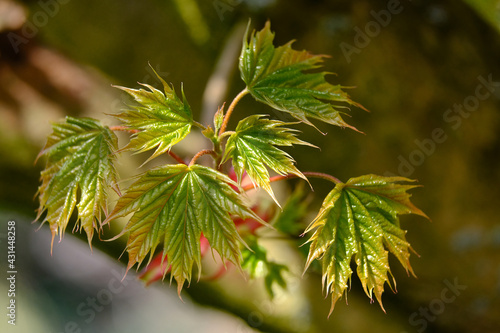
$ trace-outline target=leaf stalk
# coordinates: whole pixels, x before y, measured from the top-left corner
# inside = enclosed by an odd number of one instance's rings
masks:
[[[204,149],[206,150],[202,150],[195,155],[190,162],[188,166],[190,167],[193,165],[194,165],[198,158],[199,158],[202,156],[209,154],[216,158],[218,157],[218,155],[214,150]]]
[[[182,164],[186,164],[186,162],[179,156],[173,152],[172,151],[168,151],[168,154],[178,162]]]
[[[139,132],[139,130],[131,129],[129,127],[125,126],[111,126],[108,128],[112,131],[121,131],[130,132],[128,133],[134,134]]]
[[[318,178],[322,179],[327,180],[336,184],[339,184],[343,182],[339,180],[339,179],[331,175],[325,173],[313,172],[303,172],[302,174],[307,177]],[[287,179],[298,178],[299,178],[299,176],[294,174],[289,174],[285,175],[281,175],[270,177],[269,180],[270,183]],[[247,185],[243,187],[243,191],[248,191],[256,188],[256,185],[252,183]]]
[[[235,97],[228,108],[227,112],[224,117],[224,120],[222,124],[219,132],[219,136],[223,133],[225,132],[228,123],[231,115],[234,109],[237,104],[243,97],[249,93],[249,89],[245,88]]]

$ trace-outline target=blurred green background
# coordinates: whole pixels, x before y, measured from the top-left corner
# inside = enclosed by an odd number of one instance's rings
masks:
[[[189,0],[126,0],[88,1],[66,0],[16,1],[0,0],[0,242],[5,254],[6,222],[15,219],[17,228],[17,284],[18,316],[15,328],[7,324],[5,314],[0,324],[1,332],[321,332],[500,332],[500,228],[498,212],[500,185],[500,0],[379,1]],[[184,290],[183,304],[167,281],[145,289],[130,272],[122,284],[128,286],[106,299],[120,284],[124,266],[116,259],[124,248],[123,242],[95,242],[92,254],[82,236],[67,234],[50,257],[50,234],[45,224],[37,233],[38,224],[33,224],[39,173],[43,163],[33,164],[50,131],[50,123],[67,115],[96,117],[111,125],[115,122],[104,114],[118,111],[126,100],[111,84],[138,87],[137,81],[157,85],[147,63],[178,89],[182,83],[196,117],[207,124],[216,108],[244,88],[235,67],[244,28],[250,17],[254,28],[260,29],[268,18],[279,45],[296,38],[295,48],[332,56],[325,64],[332,82],[356,88],[348,90],[353,99],[370,110],[370,114],[354,108],[348,122],[367,134],[320,125],[327,137],[304,125],[302,138],[320,147],[321,151],[299,147],[292,150],[300,170],[327,172],[345,181],[351,177],[369,173],[406,176],[418,180],[424,187],[412,191],[414,203],[428,214],[432,222],[413,216],[402,216],[402,227],[408,230],[408,239],[421,257],[412,256],[412,264],[418,278],[409,277],[392,257],[392,272],[396,278],[398,293],[394,295],[387,286],[384,294],[385,314],[364,295],[358,279],[354,276],[347,306],[342,299],[327,320],[330,300],[322,294],[320,276],[313,271],[301,277],[304,260],[292,243],[270,240],[265,244],[280,262],[289,262],[288,291],[270,300],[263,291],[262,281],[246,281],[235,271],[216,281],[201,281]],[[248,97],[241,102],[230,127],[245,114],[274,112]],[[309,206],[313,212],[331,187],[313,180],[315,192]],[[194,133],[178,150],[185,157],[203,144]],[[124,175],[132,174],[142,161],[126,157],[120,167]],[[1,308],[8,306],[6,278],[2,278]],[[106,300],[92,308],[92,298]],[[461,286],[451,294],[449,284]],[[1,255],[3,275],[6,257]],[[283,196],[289,189],[280,184]]]

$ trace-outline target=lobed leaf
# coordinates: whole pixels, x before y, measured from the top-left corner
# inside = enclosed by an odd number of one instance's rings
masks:
[[[277,202],[270,184],[267,166],[276,172],[281,175],[294,174],[303,179],[307,180],[305,176],[295,167],[293,158],[285,152],[274,146],[291,146],[294,144],[311,145],[295,137],[295,130],[283,127],[286,123],[279,121],[266,119],[261,115],[253,115],[244,119],[239,122],[235,131],[227,140],[223,162],[231,158],[234,169],[239,181],[245,171],[252,181],[258,186],[266,190],[276,202]]]
[[[48,211],[42,223],[48,222],[52,233],[52,243],[56,234],[63,235],[73,211],[76,205],[78,212],[78,220],[75,226],[76,230],[80,226],[85,230],[90,245],[93,235],[94,229],[99,230],[101,226],[101,212],[107,210],[107,188],[115,185],[117,181],[117,175],[114,164],[116,158],[114,154],[117,148],[117,139],[114,133],[107,127],[103,126],[96,120],[88,118],[77,119],[67,116],[65,122],[53,124],[53,133],[49,136],[46,144],[38,157],[47,156],[46,168],[41,172],[41,185],[38,190],[40,205],[36,220],[39,220],[44,211]]]
[[[336,126],[355,128],[347,124],[342,118],[342,110],[346,110],[348,105],[364,108],[350,99],[347,93],[343,91],[341,86],[328,83],[325,79],[326,72],[312,73],[308,71],[321,67],[325,55],[314,55],[306,51],[296,51],[291,48],[293,41],[277,48],[273,46],[274,34],[270,29],[269,20],[260,32],[253,31],[248,39],[248,29],[245,36],[240,57],[239,66],[241,77],[247,85],[247,89],[256,100],[266,104],[280,111],[286,112],[295,118],[309,125],[314,126],[308,118],[313,118]]]
[[[366,294],[372,299],[373,292],[383,310],[381,298],[390,270],[388,259],[388,251],[394,254],[406,270],[414,275],[409,260],[411,247],[405,238],[406,231],[400,229],[398,214],[415,214],[427,217],[424,213],[410,202],[410,194],[406,193],[416,185],[402,185],[397,182],[411,182],[412,180],[401,177],[384,177],[373,175],[367,175],[351,179],[346,183],[337,184],[333,190],[327,195],[317,216],[310,225],[305,232],[314,231],[310,239],[311,244],[306,264],[306,269],[314,259],[320,259],[322,263],[323,284],[326,289],[326,293],[332,293],[332,302],[331,313],[337,301],[345,291],[352,274],[350,266],[351,259],[354,255],[358,274]]]
[[[173,279],[177,281],[179,295],[186,279],[190,284],[193,265],[196,264],[201,275],[200,239],[202,232],[212,247],[218,252],[223,260],[228,260],[239,267],[241,254],[239,243],[244,243],[237,231],[230,216],[235,215],[245,218],[252,218],[265,224],[260,218],[245,205],[240,196],[230,185],[237,185],[227,176],[213,169],[198,165],[188,166],[180,163],[179,165],[166,165],[152,169],[141,175],[118,201],[113,211],[106,221],[132,214],[123,232],[130,232],[126,248],[129,256],[128,270],[136,263],[141,263],[149,252],[151,257],[159,243],[163,242],[163,261],[167,256]]]
[[[154,153],[148,160],[152,159],[170,150],[172,146],[179,142],[189,134],[193,121],[192,113],[182,88],[182,101],[176,94],[174,90],[155,72],[162,84],[164,89],[164,93],[157,89],[147,84],[141,84],[150,91],[142,89],[134,89],[122,87],[117,87],[132,96],[140,105],[113,116],[121,120],[129,130],[139,131],[133,135],[131,141],[123,150],[135,150],[138,152],[143,152],[156,149]]]

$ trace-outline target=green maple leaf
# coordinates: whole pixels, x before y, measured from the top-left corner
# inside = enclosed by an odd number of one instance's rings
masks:
[[[242,79],[247,84],[246,88],[256,100],[266,104],[278,110],[289,113],[295,118],[314,127],[308,118],[313,118],[336,126],[355,128],[347,124],[342,118],[340,109],[347,109],[346,104],[364,108],[355,102],[343,91],[341,86],[328,83],[325,79],[326,72],[312,73],[308,71],[321,67],[325,55],[314,55],[306,51],[296,51],[291,48],[293,41],[279,47],[275,48],[273,44],[274,36],[270,29],[269,20],[260,32],[253,31],[248,40],[248,28],[245,36],[239,62],[239,67]]]
[[[38,221],[45,210],[47,213],[42,223],[48,222],[52,233],[52,244],[55,235],[60,234],[61,239],[75,206],[77,206],[78,218],[76,229],[80,226],[85,230],[90,245],[93,235],[94,229],[100,230],[101,212],[106,211],[107,203],[107,188],[115,186],[117,180],[117,176],[114,164],[116,158],[114,153],[117,148],[117,139],[114,133],[107,127],[101,125],[97,120],[86,118],[79,119],[67,117],[65,122],[53,124],[53,133],[49,136],[45,146],[38,156],[47,156],[46,168],[41,173],[42,183],[38,191],[40,205],[37,218]]]
[[[192,112],[182,89],[182,101],[176,94],[174,90],[155,72],[162,84],[164,89],[164,93],[157,89],[147,84],[141,84],[150,90],[134,89],[122,87],[117,87],[131,95],[140,105],[113,116],[118,118],[125,124],[128,129],[138,131],[134,133],[130,142],[123,150],[135,150],[138,152],[144,152],[152,149],[156,149],[154,153],[148,160],[148,161],[170,150],[172,146],[184,139],[189,134],[193,121]]]
[[[213,169],[198,165],[188,166],[180,163],[179,165],[167,165],[151,169],[138,178],[118,201],[113,211],[105,222],[134,213],[123,232],[130,232],[127,244],[127,250],[129,257],[128,270],[136,263],[140,264],[149,253],[153,254],[159,243],[163,242],[163,259],[166,257],[171,268],[172,276],[177,281],[179,294],[186,280],[191,281],[192,268],[195,262],[201,274],[200,242],[201,232],[206,237],[212,248],[218,252],[223,260],[228,260],[239,267],[241,254],[239,243],[244,243],[237,231],[231,216],[236,215],[242,218],[253,218],[265,224],[258,216],[247,207],[240,196],[230,185],[237,185],[229,177]]]
[[[235,132],[230,135],[226,145],[223,161],[224,162],[231,158],[234,169],[240,182],[244,171],[256,185],[266,190],[276,202],[277,202],[270,184],[268,171],[266,165],[280,175],[294,174],[301,178],[307,180],[305,176],[295,167],[294,161],[290,155],[274,146],[291,146],[294,144],[311,145],[295,137],[295,130],[282,127],[288,124],[280,121],[266,119],[261,115],[254,115],[241,120],[238,124]]]
[[[353,255],[357,266],[357,273],[367,294],[371,299],[373,292],[383,310],[381,298],[390,270],[388,259],[388,250],[395,255],[407,272],[414,274],[409,261],[411,247],[405,238],[406,231],[400,229],[398,214],[416,214],[426,217],[424,213],[410,202],[410,194],[406,193],[416,185],[403,185],[396,182],[410,182],[411,180],[401,177],[384,177],[373,175],[367,175],[351,179],[346,183],[337,184],[333,190],[328,194],[317,216],[305,232],[315,229],[314,233],[307,242],[311,242],[306,268],[316,259],[320,259],[322,264],[323,283],[327,293],[332,293],[332,301],[331,314],[337,300],[341,298],[346,289],[352,274],[350,263]]]

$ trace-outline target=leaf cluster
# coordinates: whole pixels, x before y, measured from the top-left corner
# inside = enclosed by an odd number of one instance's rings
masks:
[[[324,288],[332,297],[332,311],[336,302],[345,292],[352,274],[351,260],[355,260],[358,275],[368,296],[374,295],[381,304],[381,296],[390,273],[388,253],[392,253],[409,273],[413,273],[409,260],[411,248],[399,223],[399,214],[426,215],[410,202],[408,191],[415,185],[404,185],[411,179],[370,175],[353,178],[345,183],[328,174],[299,171],[293,157],[281,148],[297,145],[315,146],[298,138],[299,132],[292,127],[300,123],[313,126],[312,120],[357,130],[342,119],[349,106],[363,107],[350,99],[341,85],[333,85],[326,80],[327,72],[317,72],[326,56],[294,50],[291,42],[276,48],[273,43],[274,36],[268,21],[262,30],[245,35],[239,60],[239,70],[245,87],[234,99],[226,110],[223,105],[215,114],[213,126],[196,123],[182,87],[180,95],[158,75],[164,91],[145,84],[139,89],[117,87],[131,96],[133,104],[114,116],[122,125],[109,127],[93,119],[77,119],[70,117],[53,125],[53,131],[40,155],[46,158],[46,169],[41,172],[39,220],[46,211],[42,222],[48,222],[53,235],[63,235],[75,207],[78,214],[76,229],[83,228],[91,242],[94,231],[100,231],[103,225],[120,218],[129,219],[121,234],[127,233],[128,269],[142,263],[149,255],[148,264],[159,248],[161,271],[177,281],[179,295],[185,283],[190,284],[194,267],[201,276],[202,242],[208,242],[211,250],[217,252],[223,262],[247,271],[251,277],[263,276],[268,293],[273,296],[273,284],[286,288],[285,273],[288,267],[268,260],[267,251],[258,243],[260,226],[269,226],[270,217],[261,215],[246,196],[246,191],[255,188],[263,188],[276,204],[280,206],[271,185],[274,181],[290,178],[299,178],[309,182],[308,178],[315,177],[332,182],[334,187],[324,200],[318,215],[303,233],[312,233],[308,241],[310,247],[306,262],[306,270],[316,259],[321,262]],[[137,175],[123,193],[118,188],[118,175],[115,167],[117,156],[124,151],[139,153],[153,151],[147,162],[163,154],[171,155],[177,163],[158,166]],[[240,120],[233,131],[226,131],[228,122],[238,102],[246,95],[278,111],[291,115],[297,122],[289,123],[260,114],[255,114]],[[304,194],[294,194],[274,219],[275,227],[287,236],[299,236],[297,225],[309,207],[303,202]],[[186,138],[195,127],[214,145],[212,149],[201,150],[188,163],[174,152],[175,145]],[[114,130],[130,132],[130,141],[120,150]],[[113,209],[108,213],[108,191],[112,188],[120,195]],[[200,165],[197,160],[204,155],[212,156],[212,165]],[[243,233],[242,223],[253,226]]]

